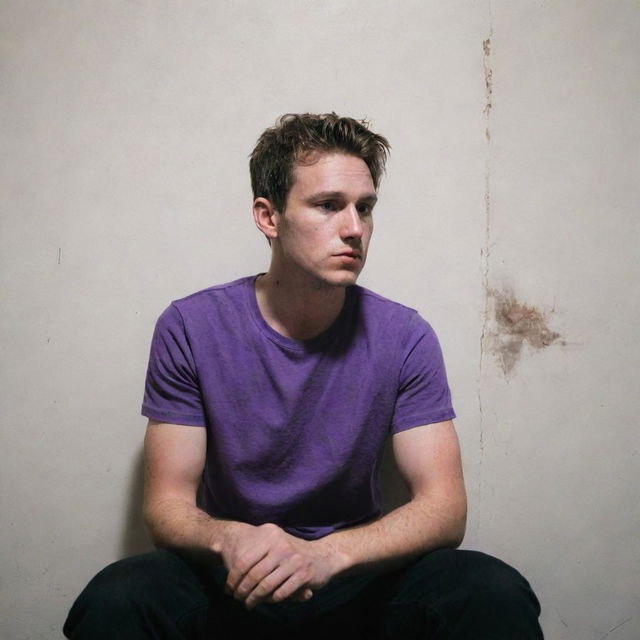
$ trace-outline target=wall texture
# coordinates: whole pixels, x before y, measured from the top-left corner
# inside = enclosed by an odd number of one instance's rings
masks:
[[[639,297],[639,199],[640,9],[636,1],[324,1],[282,0],[57,2],[5,0],[0,7],[2,30],[1,134],[6,152],[2,168],[2,380],[0,637],[15,640],[56,638],[72,598],[103,564],[148,546],[139,517],[142,420],[139,410],[149,342],[156,317],[172,298],[267,267],[268,248],[251,224],[247,156],[259,132],[284,111],[331,111],[368,118],[394,145],[381,195],[372,250],[362,283],[421,311],[437,329],[444,348],[458,414],[471,509],[466,545],[499,555],[525,573],[542,599],[544,632],[552,640],[632,640],[640,625],[640,539],[637,370],[640,359],[635,318]]]

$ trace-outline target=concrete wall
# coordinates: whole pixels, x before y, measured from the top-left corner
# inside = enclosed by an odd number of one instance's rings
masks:
[[[145,423],[139,412],[148,347],[155,318],[170,300],[200,288],[265,269],[269,251],[251,223],[247,156],[258,134],[283,112],[329,110],[370,119],[394,144],[363,284],[420,310],[436,328],[444,348],[458,415],[471,508],[466,545],[499,555],[526,574],[541,598],[546,636],[552,639],[632,640],[640,624],[640,544],[637,369],[640,362],[635,318],[638,306],[638,210],[640,9],[635,1],[302,1],[3,1],[2,6],[2,247],[2,380],[0,636],[12,640],[56,638],[69,605],[87,580],[107,562],[147,547],[139,516],[141,440]]]

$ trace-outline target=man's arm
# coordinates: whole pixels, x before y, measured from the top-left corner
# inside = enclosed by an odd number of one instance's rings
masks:
[[[317,581],[322,574],[318,565],[312,572],[309,556],[302,552],[302,546],[309,544],[292,536],[273,524],[255,526],[240,522],[212,518],[196,506],[196,495],[204,467],[206,454],[206,429],[198,427],[161,423],[149,420],[145,438],[145,485],[143,511],[145,521],[156,546],[186,551],[200,551],[223,562],[232,575],[244,575],[255,567],[260,571],[269,570],[258,591],[261,600],[275,602],[290,598],[301,600],[311,597],[312,591],[304,584],[313,578]],[[246,594],[228,589],[238,600],[246,600]],[[319,552],[314,557],[319,565],[323,557]],[[258,604],[251,601],[246,606]]]
[[[332,577],[365,571],[385,571],[405,563],[410,559],[431,550],[459,546],[464,536],[466,521],[466,500],[459,446],[453,423],[448,421],[407,430],[394,435],[392,441],[394,454],[399,471],[408,485],[411,495],[410,501],[374,522],[336,532],[316,541],[299,541],[302,554],[309,559],[309,579],[302,583],[313,588],[327,583]],[[230,571],[227,584],[229,589],[250,608],[265,598],[261,595],[268,590],[262,582],[270,580],[269,566],[262,567],[257,563],[247,570]]]
[[[250,609],[262,601],[277,602],[290,598],[305,599],[336,575],[367,570],[385,570],[431,549],[458,545],[464,534],[466,502],[457,437],[451,421],[406,430],[392,437],[397,465],[411,491],[411,500],[378,521],[338,532],[312,542],[295,538],[273,524],[255,526],[212,518],[196,507],[195,498],[203,467],[206,449],[206,435],[203,429],[150,422],[145,441],[146,465],[145,518],[157,546],[207,550],[221,557],[229,572],[226,589]]]
[[[336,532],[316,542],[329,545],[344,557],[345,566],[343,572],[351,573],[363,570],[387,570],[423,553],[439,548],[456,547],[463,541],[466,523],[466,497],[458,439],[452,421],[447,421],[398,432],[392,437],[394,455],[399,471],[409,487],[411,497],[408,502],[376,521],[357,527]]]
[[[160,423],[150,420],[146,431],[144,447],[145,455],[145,484],[143,508],[144,518],[156,546],[188,550],[209,550],[224,533],[228,523],[224,521],[217,521],[196,507],[196,495],[204,467],[206,452],[206,429],[199,427]]]

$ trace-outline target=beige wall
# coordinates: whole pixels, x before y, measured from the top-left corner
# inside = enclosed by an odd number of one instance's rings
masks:
[[[471,506],[466,546],[500,555],[528,576],[543,603],[543,625],[549,639],[632,640],[640,624],[640,546],[637,367],[639,98],[640,8],[635,1],[492,2],[247,0],[243,1],[75,2],[5,0],[2,4],[2,234],[2,380],[0,636],[11,640],[56,638],[68,607],[86,581],[107,562],[146,546],[138,514],[141,439],[145,422],[139,414],[147,351],[155,318],[170,300],[203,287],[265,269],[269,251],[251,224],[247,156],[259,132],[284,111],[331,111],[368,118],[394,145],[377,215],[377,228],[363,284],[420,310],[441,335],[454,394]]]

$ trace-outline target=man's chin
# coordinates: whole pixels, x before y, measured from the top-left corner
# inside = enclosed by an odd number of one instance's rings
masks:
[[[350,286],[356,284],[360,272],[348,271],[344,271],[335,275],[331,278],[333,286],[345,287]]]
[[[355,270],[349,269],[342,269],[338,270],[328,270],[314,273],[313,275],[317,288],[325,288],[329,289],[334,288],[344,288],[355,284],[360,274],[360,269]]]

